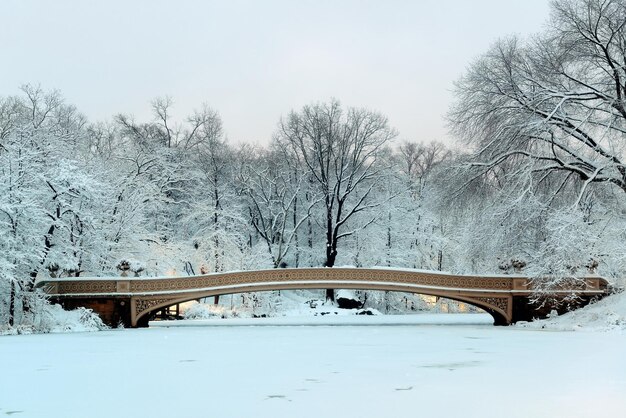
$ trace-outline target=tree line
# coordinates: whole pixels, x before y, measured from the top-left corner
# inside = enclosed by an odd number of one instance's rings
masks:
[[[7,322],[30,311],[36,277],[58,276],[117,275],[121,266],[143,275],[194,274],[244,269],[313,266],[356,265],[425,266],[409,254],[422,244],[417,230],[409,232],[397,224],[413,217],[419,225],[418,184],[446,155],[442,146],[407,143],[394,151],[391,143],[396,134],[382,114],[359,108],[345,108],[337,101],[314,104],[292,112],[280,120],[273,140],[266,146],[228,144],[219,114],[205,105],[184,119],[174,120],[173,100],[161,97],[151,102],[153,119],[142,123],[129,115],[117,115],[107,122],[91,123],[73,106],[65,103],[60,93],[26,85],[19,96],[0,98],[0,189],[3,197],[0,207],[2,313]]]

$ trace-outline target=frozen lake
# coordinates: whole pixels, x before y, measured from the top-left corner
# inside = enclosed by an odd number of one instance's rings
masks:
[[[491,326],[488,315],[439,315],[364,317],[207,321],[190,326],[189,322],[136,330],[115,330],[96,333],[0,336],[0,416],[77,418],[146,417],[392,417],[522,417],[527,418],[626,417],[626,333],[553,332]]]

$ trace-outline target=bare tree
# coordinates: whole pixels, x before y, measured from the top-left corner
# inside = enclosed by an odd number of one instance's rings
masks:
[[[327,103],[306,106],[299,112],[293,112],[280,122],[277,140],[289,147],[297,154],[311,175],[323,198],[325,211],[326,256],[324,265],[331,268],[336,261],[338,241],[371,224],[376,218],[376,214],[372,215],[354,229],[344,230],[347,221],[360,213],[365,213],[381,204],[372,200],[370,195],[379,177],[381,170],[377,165],[379,155],[385,144],[395,137],[395,131],[388,126],[387,118],[378,113],[363,109],[349,108],[344,111],[337,100]],[[327,298],[334,299],[333,290],[327,290]]]
[[[415,197],[420,195],[425,183],[427,177],[437,166],[450,157],[450,150],[443,144],[439,142],[433,141],[427,144],[409,141],[405,141],[399,146],[400,164],[400,169],[403,175],[407,177],[411,183],[412,192]]]
[[[484,55],[471,65],[469,71],[456,85],[456,102],[450,114],[453,129],[458,136],[474,147],[475,157],[470,164],[476,176],[494,175],[496,167],[505,167],[508,174],[524,165],[528,181],[535,187],[551,179],[555,194],[572,187],[577,195],[574,202],[579,203],[590,184],[608,183],[626,193],[626,166],[624,162],[624,138],[626,128],[626,2],[614,0],[557,0],[552,3],[552,16],[548,30],[525,43],[514,37],[499,41]]]
[[[313,199],[303,211],[299,211],[297,205],[298,197],[303,194],[303,186],[306,187],[306,177],[302,171],[293,170],[288,161],[284,161],[282,153],[273,152],[266,152],[257,158],[256,164],[248,165],[245,170],[245,177],[240,183],[245,184],[244,191],[249,201],[248,205],[251,223],[257,233],[266,244],[275,268],[285,264],[285,257],[291,249],[292,244],[297,238],[297,231],[311,215],[311,210],[321,199]]]
[[[212,207],[209,213],[204,214],[212,219],[212,228],[214,232],[212,241],[214,262],[214,271],[223,271],[223,250],[220,235],[216,231],[223,229],[221,223],[224,212],[224,203],[227,195],[232,186],[229,181],[232,177],[229,173],[233,160],[233,153],[224,136],[220,119],[216,119],[215,123],[205,124],[201,130],[202,143],[198,148],[198,164],[202,177],[202,185],[208,192],[207,201],[211,202]]]

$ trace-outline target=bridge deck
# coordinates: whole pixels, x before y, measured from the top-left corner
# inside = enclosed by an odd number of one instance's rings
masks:
[[[425,294],[450,298],[479,306],[493,315],[497,323],[510,323],[518,319],[514,312],[514,300],[527,299],[533,292],[531,279],[520,275],[494,275],[490,276],[460,275],[431,271],[378,268],[304,268],[230,272],[195,276],[151,278],[64,278],[43,280],[38,283],[52,297],[62,302],[70,300],[128,300],[130,307],[130,326],[136,326],[141,317],[169,305],[208,296],[257,291],[310,288],[315,289],[334,288],[386,290]],[[575,285],[565,288],[556,289],[551,293],[556,296],[575,293],[586,299],[606,293],[607,281],[600,277],[590,276],[577,281]],[[96,304],[89,302],[90,307]]]

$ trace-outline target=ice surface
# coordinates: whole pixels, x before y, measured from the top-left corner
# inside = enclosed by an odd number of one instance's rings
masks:
[[[571,418],[582,417],[623,418],[626,407],[626,333],[600,333],[552,332],[514,327],[494,327],[486,315],[419,315],[408,316],[308,317],[320,326],[287,325],[282,318],[240,320],[237,327],[232,320],[216,321],[209,326],[132,329],[85,333],[9,336],[0,337],[0,416],[10,413],[19,417],[77,418],[144,417],[316,417],[444,417]]]

